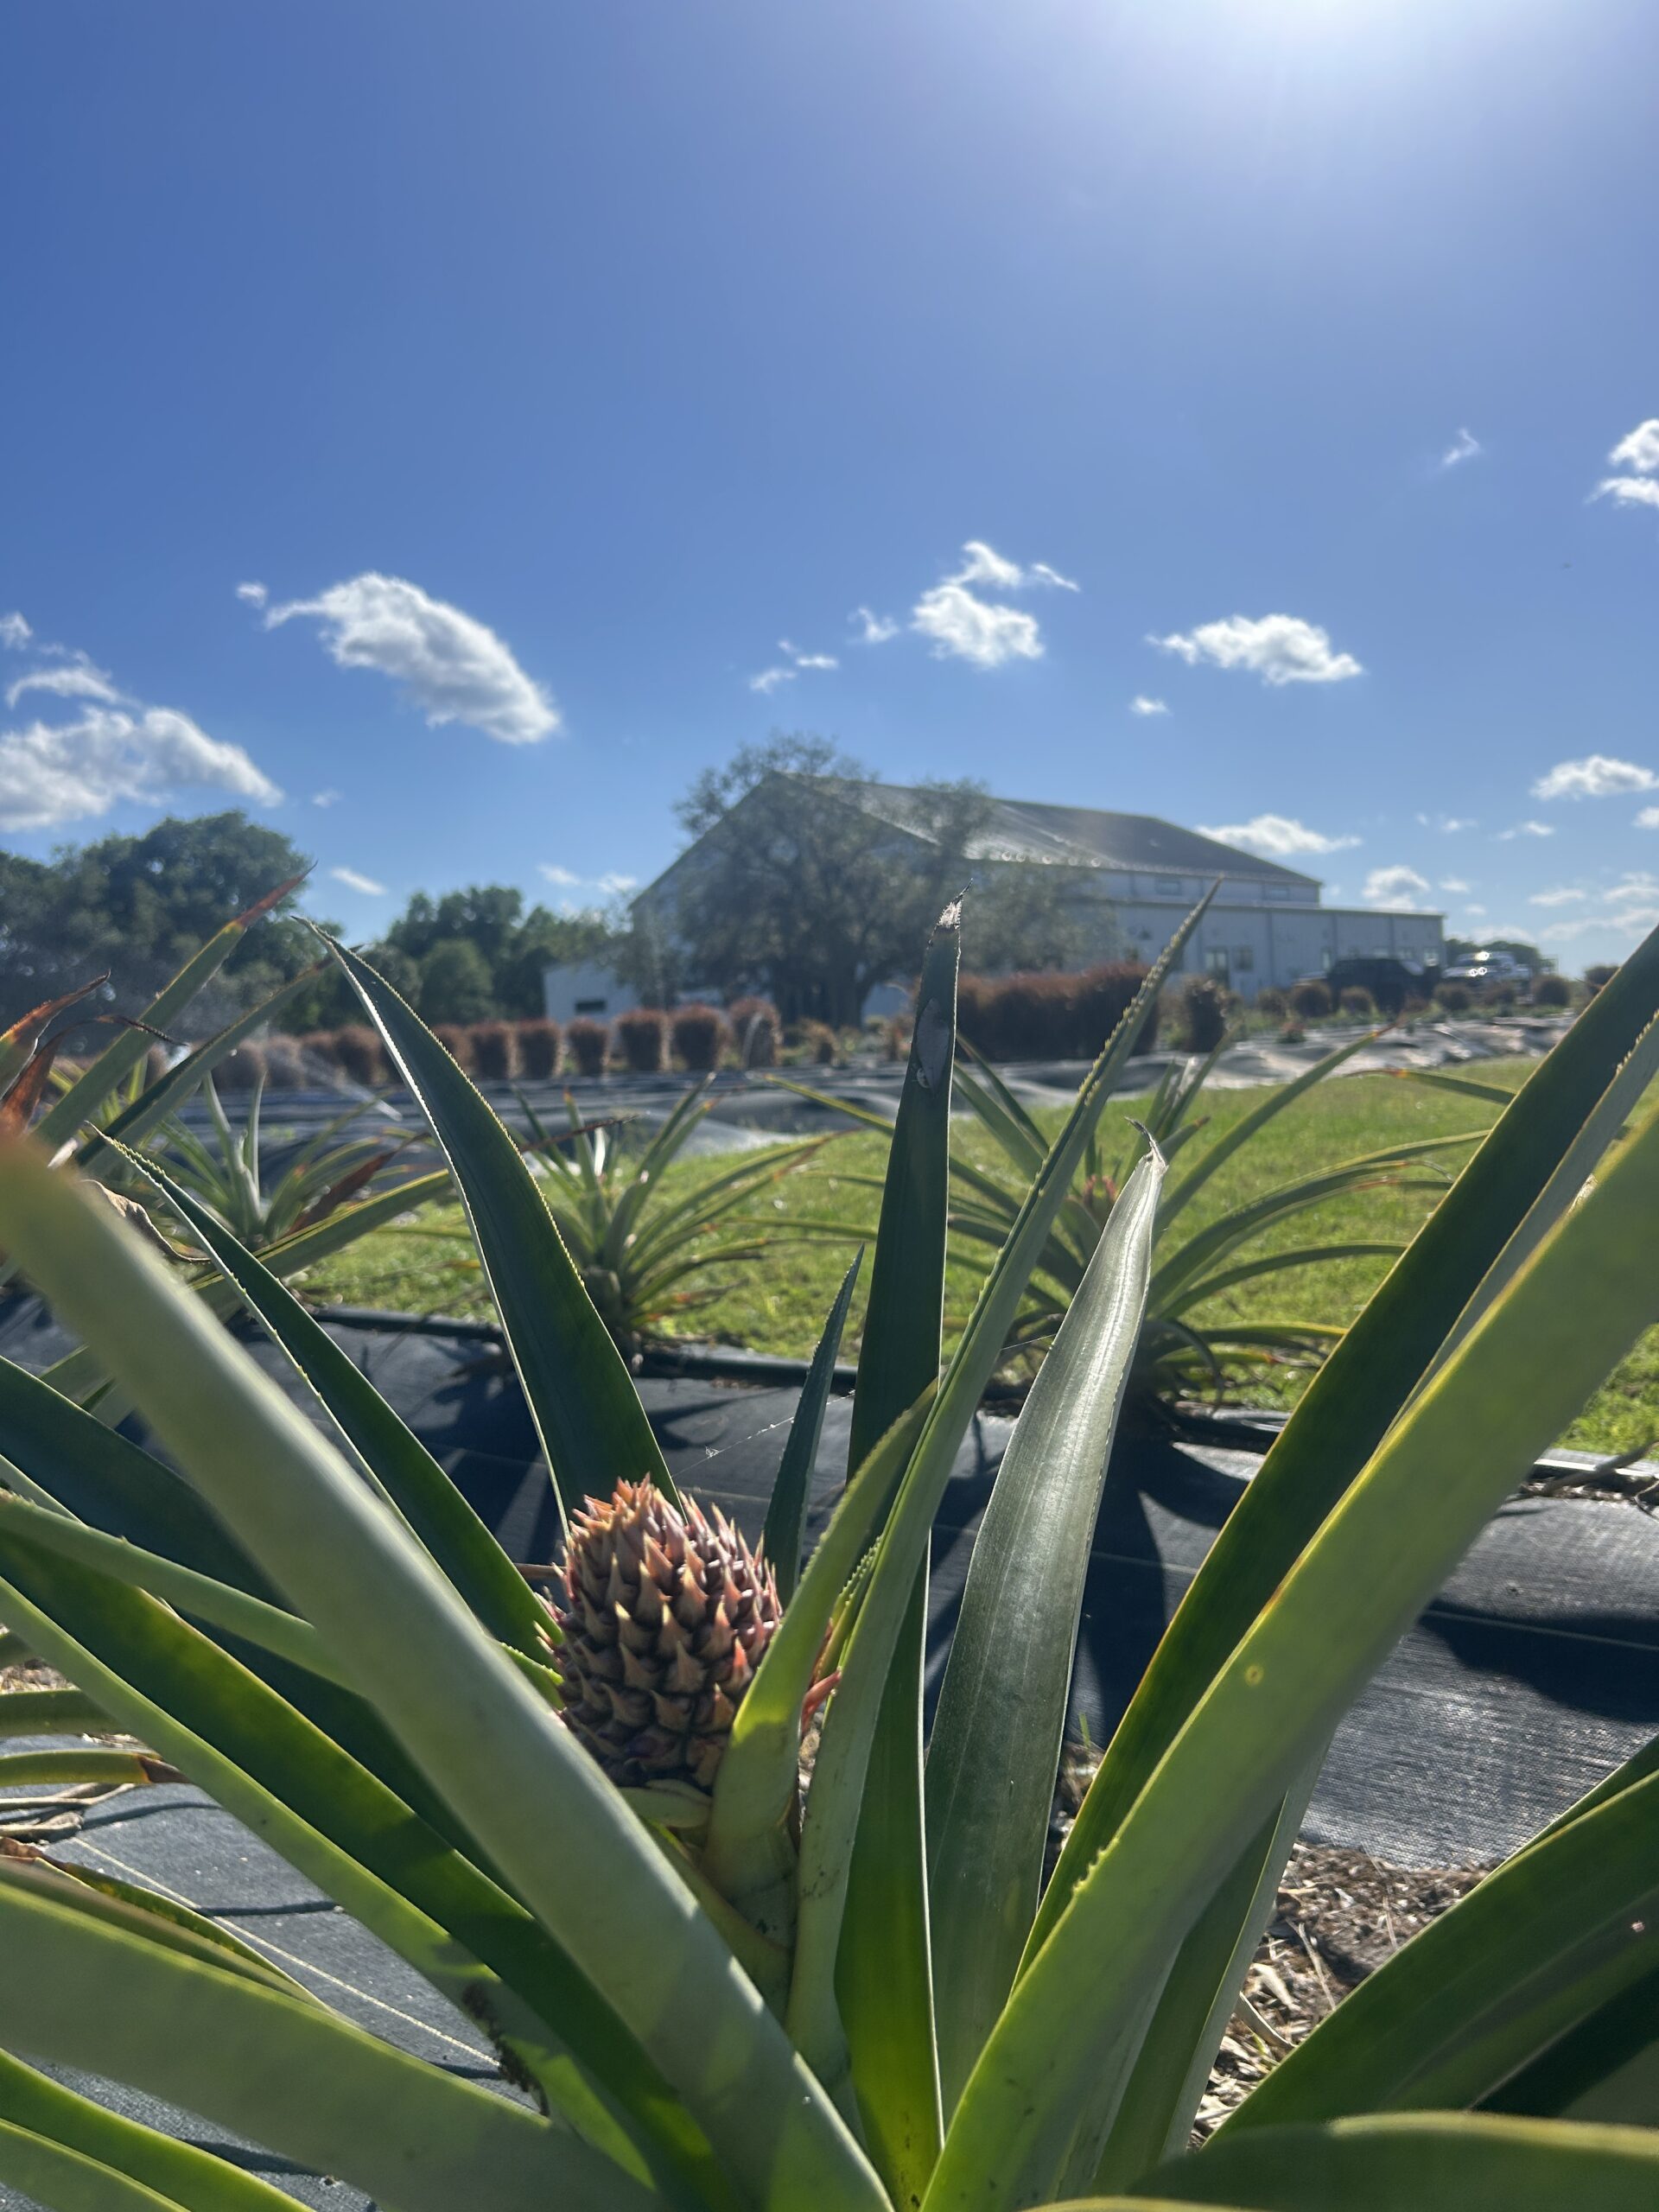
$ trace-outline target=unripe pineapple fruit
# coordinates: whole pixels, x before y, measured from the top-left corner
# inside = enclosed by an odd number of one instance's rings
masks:
[[[564,1638],[558,1652],[567,1723],[613,1780],[626,1787],[672,1780],[710,1789],[735,1714],[779,1620],[780,1610],[772,1569],[716,1508],[709,1517],[690,1498],[677,1509],[646,1482],[620,1484],[610,1501],[588,1500],[573,1519],[556,1611]]]

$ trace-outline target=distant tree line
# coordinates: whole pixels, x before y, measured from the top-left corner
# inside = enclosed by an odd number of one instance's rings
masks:
[[[1109,911],[1090,895],[1087,869],[999,866],[980,855],[992,804],[982,785],[963,781],[921,785],[908,816],[912,836],[863,810],[839,787],[872,779],[871,772],[818,736],[781,734],[698,777],[676,810],[696,854],[673,880],[671,899],[604,912],[557,913],[501,884],[411,897],[401,914],[361,949],[428,1021],[460,1024],[541,1014],[543,969],[550,963],[601,961],[633,984],[647,1004],[671,1004],[690,989],[730,1001],[750,992],[770,997],[787,1020],[852,1025],[872,985],[912,977],[927,931],[951,898],[968,893],[964,952],[976,971],[1075,969],[1121,950]],[[204,940],[278,883],[303,875],[310,862],[289,837],[233,811],[190,820],[167,818],[140,836],[113,835],[40,861],[0,852],[0,1024],[107,969],[105,1005],[137,1014]],[[206,1035],[320,958],[294,893],[247,938],[188,1016],[188,1036]],[[297,1033],[358,1020],[356,1003],[336,973],[326,968],[283,1008],[277,1026]]]

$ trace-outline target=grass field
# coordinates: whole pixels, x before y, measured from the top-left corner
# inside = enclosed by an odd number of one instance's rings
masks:
[[[877,1194],[850,1179],[882,1173],[886,1139],[860,1133],[835,1140],[804,1168],[780,1179],[749,1214],[765,1224],[775,1249],[768,1265],[728,1272],[717,1298],[683,1316],[683,1332],[802,1358],[810,1353],[851,1249],[790,1231],[800,1221],[838,1219],[874,1226]],[[1188,1211],[1183,1227],[1195,1229],[1246,1198],[1311,1172],[1404,1140],[1483,1130],[1495,1116],[1489,1104],[1397,1077],[1378,1074],[1331,1081],[1299,1100],[1221,1171]],[[308,1275],[304,1287],[313,1300],[454,1315],[486,1315],[489,1306],[458,1207],[430,1207],[416,1221],[383,1231]],[[1346,1325],[1359,1311],[1389,1262],[1363,1257],[1278,1274],[1215,1302],[1215,1309],[1238,1321],[1287,1318]],[[1269,1229],[1252,1250],[1363,1239],[1408,1239],[1437,1201],[1436,1191],[1378,1188],[1347,1194]],[[1634,1454],[1659,1437],[1659,1330],[1644,1338],[1562,1440],[1582,1448]],[[953,1249],[947,1282],[947,1330],[953,1334],[966,1319],[986,1261],[981,1248]],[[1215,1092],[1205,1127],[1184,1155],[1183,1165],[1260,1101],[1260,1090]],[[1251,1381],[1244,1397],[1255,1404],[1288,1405],[1306,1382],[1301,1370],[1281,1367]],[[958,1122],[955,1140],[964,1156],[995,1173],[1001,1158],[973,1122]],[[721,1172],[728,1160],[688,1160],[670,1170],[663,1185],[670,1192]],[[1516,1088],[1535,1062],[1484,1063],[1480,1078]],[[1112,1101],[1103,1128],[1137,1113],[1144,1101]],[[1461,1147],[1435,1156],[1450,1177],[1469,1156]],[[849,1328],[852,1343],[861,1323],[861,1294]]]

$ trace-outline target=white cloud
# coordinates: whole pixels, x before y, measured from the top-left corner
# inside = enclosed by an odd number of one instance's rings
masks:
[[[432,727],[461,723],[505,744],[539,741],[560,728],[561,717],[548,692],[524,671],[505,643],[485,625],[404,579],[367,572],[330,588],[315,598],[270,608],[264,620],[270,629],[303,615],[317,619],[330,657],[341,667],[374,669],[401,683]]]
[[[1471,903],[1465,906],[1461,912],[1466,916],[1474,918],[1485,918],[1488,910],[1484,904]]]
[[[1014,658],[1039,658],[1045,653],[1038,624],[1031,615],[1020,610],[982,600],[957,581],[944,582],[922,594],[912,611],[911,627],[931,641],[931,650],[936,658],[956,657],[982,669],[996,668]]]
[[[1139,716],[1168,715],[1170,710],[1166,702],[1160,698],[1138,694],[1130,701],[1129,712]]]
[[[538,871],[546,880],[558,888],[568,890],[585,889],[597,892],[605,896],[620,895],[638,887],[638,879],[631,874],[612,871],[590,879],[556,863],[541,863]]]
[[[876,615],[869,607],[861,605],[854,609],[849,620],[859,626],[855,641],[866,645],[874,645],[889,641],[899,634],[901,625],[893,618]]]
[[[1467,893],[1473,887],[1466,880],[1453,876],[1440,880],[1437,887],[1442,893],[1452,894]]]
[[[348,867],[336,866],[328,870],[332,879],[351,891],[363,895],[378,897],[385,895],[386,887]]]
[[[1659,508],[1659,478],[1623,476],[1603,480],[1595,489],[1594,498],[1610,497],[1618,505],[1645,505]]]
[[[1046,563],[1036,563],[1025,569],[999,555],[984,541],[969,540],[962,548],[965,559],[962,568],[944,582],[964,585],[982,584],[996,589],[1014,591],[1034,588],[1055,588],[1076,593],[1082,588],[1074,581],[1065,576]]]
[[[111,705],[128,704],[106,673],[83,658],[30,671],[9,686],[5,695],[7,706],[15,708],[21,697],[32,691],[62,698],[84,698]]]
[[[1559,763],[1532,785],[1532,796],[1541,799],[1598,798],[1659,789],[1659,775],[1637,764],[1596,753],[1580,760]]]
[[[1555,833],[1553,825],[1529,819],[1518,823],[1496,834],[1497,842],[1509,842],[1522,836],[1541,838],[1551,836]]]
[[[749,690],[768,696],[783,683],[793,680],[799,671],[832,671],[840,666],[836,657],[825,653],[804,652],[786,639],[779,639],[778,649],[788,658],[785,664],[775,665],[764,670],[748,679]]]
[[[128,711],[93,704],[71,722],[52,725],[40,721],[0,734],[0,830],[35,829],[105,813],[118,801],[156,801],[180,789],[211,787],[266,804],[283,796],[239,747],[213,740],[188,716],[172,709],[150,708]]]
[[[1484,453],[1482,445],[1467,428],[1459,428],[1455,439],[1441,456],[1440,467],[1444,469],[1449,469]]]
[[[1646,419],[1611,448],[1608,455],[1609,463],[1615,467],[1628,467],[1638,474],[1649,475],[1659,474],[1659,416]]]
[[[1529,903],[1538,906],[1553,907],[1584,901],[1589,895],[1586,891],[1570,887],[1556,887],[1529,896]]]
[[[33,634],[31,626],[20,612],[13,611],[0,616],[0,647],[11,650],[21,650],[29,643]]]
[[[1478,826],[1477,819],[1472,817],[1458,817],[1447,815],[1434,817],[1419,810],[1415,819],[1421,826],[1433,829],[1442,835],[1452,835]]]
[[[235,586],[235,594],[238,600],[257,607],[264,607],[269,597],[268,588],[264,583],[257,582],[245,582]]]
[[[338,790],[328,788],[313,793],[310,803],[315,807],[325,810],[337,804],[342,795]]]
[[[1659,805],[1643,809],[1635,818],[1635,826],[1646,830],[1659,830]]]
[[[1362,665],[1350,654],[1333,651],[1326,632],[1298,618],[1276,613],[1256,619],[1236,615],[1200,626],[1189,632],[1149,637],[1148,642],[1194,664],[1203,661],[1224,669],[1243,668],[1259,674],[1266,683],[1277,686],[1294,682],[1336,682],[1362,675]]]
[[[1428,880],[1408,865],[1398,864],[1373,869],[1365,879],[1362,896],[1366,905],[1414,910],[1420,897],[1430,890]]]
[[[1359,844],[1362,840],[1353,836],[1328,836],[1307,827],[1297,820],[1265,812],[1242,824],[1200,827],[1199,833],[1226,843],[1280,859],[1295,855],[1327,854]]]

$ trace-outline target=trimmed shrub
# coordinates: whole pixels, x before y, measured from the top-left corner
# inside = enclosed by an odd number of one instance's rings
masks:
[[[1308,978],[1294,985],[1288,992],[1288,1003],[1293,1014],[1304,1022],[1328,1018],[1332,1011],[1332,995],[1328,986],[1319,978]]]
[[[503,1021],[486,1021],[472,1024],[471,1035],[474,1071],[480,1080],[509,1084],[521,1072],[518,1033],[514,1025]]]
[[[1187,977],[1173,995],[1179,1049],[1192,1054],[1209,1054],[1220,1046],[1226,1033],[1230,994],[1216,976],[1196,973]]]
[[[613,1027],[613,1037],[631,1071],[642,1074],[658,1074],[667,1070],[668,1018],[660,1008],[641,1007],[626,1011],[617,1018]]]
[[[703,1003],[689,1003],[676,1008],[671,1017],[672,1047],[684,1067],[694,1074],[715,1071],[732,1041],[732,1032],[724,1014],[717,1008]]]
[[[1342,1014],[1368,1020],[1376,1013],[1376,1003],[1370,990],[1363,986],[1351,985],[1341,990],[1338,1004]]]
[[[219,1090],[227,1092],[251,1092],[267,1075],[265,1052],[258,1043],[248,1039],[217,1064],[210,1077]]]
[[[1418,993],[1411,993],[1407,995],[1398,1011],[1399,1014],[1409,1020],[1419,1019],[1433,1012],[1431,1001],[1428,998]]]
[[[470,1072],[473,1064],[473,1050],[470,1027],[453,1023],[432,1024],[432,1033],[463,1071]]]
[[[1270,1018],[1281,1019],[1289,1012],[1288,993],[1277,987],[1266,987],[1258,992],[1254,1001],[1254,1010]]]
[[[390,1075],[379,1033],[366,1025],[350,1025],[334,1032],[333,1037],[334,1061],[344,1076],[364,1087],[372,1089],[388,1082]]]
[[[1436,988],[1435,997],[1441,1009],[1447,1014],[1460,1014],[1467,1012],[1472,1004],[1472,993],[1467,983],[1452,980],[1440,982]]]
[[[1587,997],[1593,997],[1611,981],[1618,969],[1616,964],[1597,963],[1586,968],[1583,980]]]
[[[820,1066],[833,1065],[838,1058],[839,1044],[836,1032],[829,1025],[815,1020],[809,1020],[801,1026],[800,1045],[805,1058],[810,1064]]]
[[[1002,1062],[1050,1058],[1095,1058],[1135,998],[1147,971],[1136,963],[1103,963],[1081,974],[1020,972],[1002,978],[963,977],[958,991],[958,1027],[963,1038],[988,1059]],[[1136,1041],[1136,1051],[1150,1050],[1157,1039],[1158,1008],[1152,1008]]]
[[[891,1017],[884,1027],[884,1057],[887,1061],[897,1063],[907,1060],[914,1022],[907,1014]]]
[[[285,1033],[276,1033],[269,1036],[264,1042],[267,1084],[270,1088],[292,1090],[304,1087],[306,1075],[298,1040]]]
[[[338,1030],[325,1029],[305,1033],[298,1040],[302,1050],[308,1058],[327,1070],[339,1070],[342,1066]]]
[[[564,1042],[580,1075],[591,1077],[601,1077],[605,1072],[609,1045],[609,1031],[604,1024],[587,1017],[580,1017],[570,1021],[564,1031]]]
[[[517,1033],[520,1069],[524,1078],[534,1081],[548,1081],[556,1077],[560,1065],[562,1036],[559,1025],[551,1020],[537,1018],[518,1023]]]
[[[1547,974],[1537,976],[1533,984],[1531,995],[1535,1005],[1552,1008],[1563,1008],[1570,1006],[1572,995],[1570,986],[1565,977],[1554,974]]]
[[[728,1008],[740,1058],[746,1067],[771,1066],[776,1065],[780,1025],[777,1009],[770,1001],[755,996],[743,996]]]
[[[1485,985],[1481,993],[1482,1005],[1501,1011],[1513,1010],[1518,995],[1514,982],[1498,979]]]

